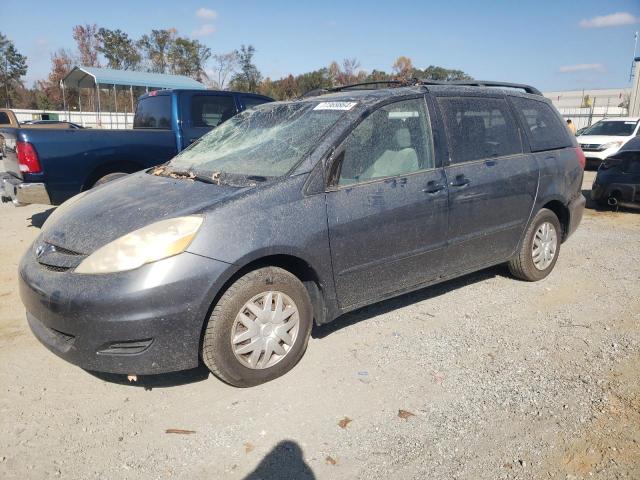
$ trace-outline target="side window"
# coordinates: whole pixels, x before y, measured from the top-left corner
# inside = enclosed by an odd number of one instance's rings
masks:
[[[567,128],[561,122],[557,115],[549,105],[544,102],[520,97],[510,97],[522,119],[533,152],[556,149],[571,146],[571,142],[568,133]]]
[[[522,152],[519,134],[516,126],[509,112],[509,108],[505,100],[493,98],[469,97],[439,97],[438,102],[442,111],[449,141],[451,162],[455,164],[479,159],[517,154]]]
[[[10,121],[7,113],[3,112],[0,112],[0,124],[10,124]]]
[[[213,96],[201,95],[194,95],[191,100],[191,118],[193,127],[215,127],[235,115],[236,111],[235,101],[232,96],[228,95]]]
[[[249,109],[255,106],[270,102],[269,101],[269,100],[257,97],[243,96],[242,101],[245,107],[245,109]]]
[[[133,124],[134,128],[167,129],[171,128],[171,95],[158,95],[147,97],[139,101],[134,118]]]
[[[338,181],[338,185],[348,185],[380,178],[407,174],[421,170],[435,168],[432,137],[428,115],[424,99],[420,98],[394,103],[377,109],[364,120],[354,129],[343,143],[341,148]]]

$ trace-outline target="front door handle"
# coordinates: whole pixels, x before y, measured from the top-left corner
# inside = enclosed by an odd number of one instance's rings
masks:
[[[456,175],[455,180],[449,185],[456,187],[463,187],[469,184],[471,182],[470,181],[465,175],[461,174],[460,175]]]
[[[438,182],[434,181],[429,181],[427,184],[426,188],[422,189],[422,192],[430,194],[434,194],[444,189],[445,187],[444,185]]]

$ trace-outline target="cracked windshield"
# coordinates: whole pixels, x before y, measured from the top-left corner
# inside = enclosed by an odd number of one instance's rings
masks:
[[[292,103],[263,105],[245,112],[224,123],[202,138],[199,142],[183,152],[171,161],[170,166],[174,171],[192,171],[200,175],[212,175],[220,173],[250,176],[275,177],[284,175],[297,164],[316,142],[337,120],[345,110],[325,108],[319,102],[297,102]]]

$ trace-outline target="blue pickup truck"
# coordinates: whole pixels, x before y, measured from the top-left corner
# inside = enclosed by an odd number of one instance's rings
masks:
[[[159,90],[140,96],[133,123],[133,130],[103,130],[81,129],[77,130],[14,128],[0,128],[0,155],[6,171],[0,173],[0,196],[3,202],[11,202],[17,206],[36,203],[58,205],[78,193],[121,176],[164,163],[216,126],[240,112],[253,106],[272,101],[269,97],[248,93],[201,90]]]

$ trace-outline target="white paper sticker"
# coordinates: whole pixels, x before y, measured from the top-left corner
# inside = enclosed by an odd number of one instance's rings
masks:
[[[352,109],[358,102],[320,102],[313,110],[341,110],[346,111]]]

